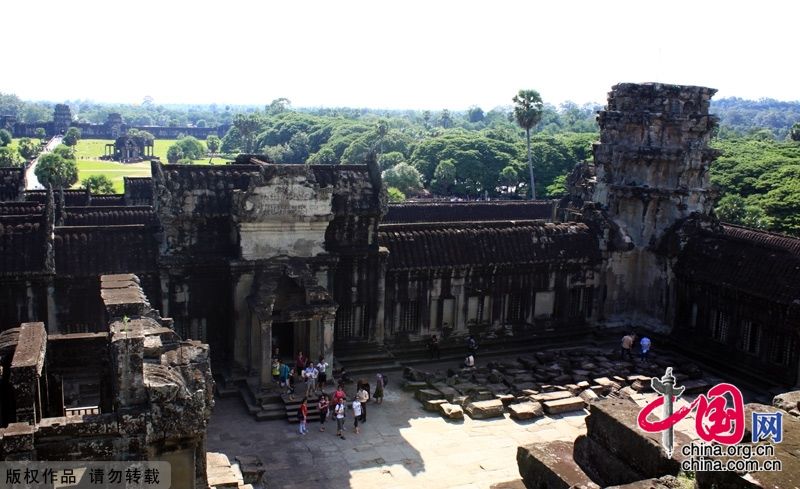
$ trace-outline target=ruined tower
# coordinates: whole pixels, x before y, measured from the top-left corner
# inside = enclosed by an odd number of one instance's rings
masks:
[[[715,198],[709,187],[709,167],[719,153],[707,146],[717,119],[708,113],[711,98],[716,90],[704,87],[671,85],[655,83],[637,84],[624,83],[614,86],[609,94],[607,108],[599,113],[600,141],[594,145],[596,183],[592,200],[599,203],[627,249],[611,252],[606,269],[606,312],[610,318],[622,313],[638,315],[642,313],[662,324],[669,324],[669,268],[665,260],[654,252],[660,240],[671,226],[693,214],[710,215]]]
[[[54,109],[53,122],[53,129],[55,134],[61,134],[65,133],[72,123],[72,116],[70,107],[65,104],[57,104]]]

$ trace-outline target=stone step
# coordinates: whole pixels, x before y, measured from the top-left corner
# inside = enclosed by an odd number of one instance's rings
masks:
[[[518,469],[526,487],[531,488],[566,489],[574,487],[599,488],[580,467],[573,458],[573,443],[564,441],[554,441],[543,443],[537,443],[518,447],[517,454]]]
[[[503,417],[504,415],[505,408],[501,400],[497,399],[492,400],[480,401],[467,404],[465,411],[472,419],[485,419],[497,417]]]
[[[546,412],[551,415],[583,410],[586,406],[585,401],[579,397],[569,397],[555,400],[547,401],[543,403]]]

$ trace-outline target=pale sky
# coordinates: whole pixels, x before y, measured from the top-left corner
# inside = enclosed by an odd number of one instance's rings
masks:
[[[800,2],[793,1],[629,0],[560,1],[330,0],[227,0],[223,1],[141,0],[130,2],[99,0],[8,0],[1,6],[5,58],[0,69],[0,93],[14,93],[26,100],[60,101],[82,99],[106,102],[139,103],[148,95],[157,103],[265,104],[284,96],[296,107],[353,107],[460,110],[476,104],[486,110],[509,103],[520,88],[538,89],[545,102],[603,102],[614,83],[654,81],[707,86],[719,89],[717,97],[800,99],[800,79],[796,51]]]

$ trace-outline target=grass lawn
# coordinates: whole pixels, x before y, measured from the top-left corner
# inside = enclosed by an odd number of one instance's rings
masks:
[[[151,176],[150,162],[146,162],[127,164],[123,164],[114,162],[91,160],[77,160],[79,180],[75,187],[80,187],[83,179],[93,175],[104,175],[110,179],[114,185],[115,193],[124,193],[123,177],[127,176],[132,177],[147,177]]]
[[[91,139],[80,139],[76,147],[76,155],[79,174],[79,181],[76,187],[80,186],[80,182],[88,176],[102,174],[107,176],[114,184],[115,192],[120,193],[124,192],[123,181],[124,176],[138,177],[151,175],[150,165],[149,161],[139,163],[125,164],[99,160],[104,154],[106,144],[113,143],[113,140]],[[166,153],[169,148],[176,140],[158,140],[154,141],[154,155],[160,157],[161,161],[167,163]],[[224,164],[226,160],[221,158],[214,158],[211,164]],[[193,164],[208,164],[208,158],[195,160]]]

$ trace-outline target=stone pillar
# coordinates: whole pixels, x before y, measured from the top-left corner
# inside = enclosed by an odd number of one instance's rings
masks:
[[[23,323],[20,328],[17,346],[12,359],[9,379],[14,392],[16,415],[16,422],[38,423],[42,416],[42,404],[40,382],[45,362],[45,355],[47,343],[47,335],[43,323]]]
[[[386,320],[385,316],[386,312],[385,308],[386,302],[386,254],[382,254],[379,261],[380,265],[378,272],[378,280],[376,293],[376,311],[374,337],[379,344],[383,344],[386,337]]]
[[[170,310],[169,306],[170,302],[169,298],[170,294],[170,288],[169,273],[165,271],[160,272],[161,296],[161,300],[162,304],[161,309],[163,317],[170,317]]]
[[[232,303],[234,311],[234,329],[233,333],[234,339],[234,361],[239,367],[246,368],[248,365],[248,345],[250,341],[250,308],[247,299],[252,287],[253,277],[253,273],[245,273],[241,274],[236,274],[231,278],[234,282]]]
[[[313,319],[307,322],[308,326],[308,358],[316,363],[323,350],[323,324],[321,319]]]
[[[263,388],[269,387],[272,382],[271,369],[272,341],[272,320],[260,320],[260,364],[259,368],[260,376],[260,386]]]
[[[47,286],[47,324],[46,326],[48,334],[56,334],[60,332],[58,327],[57,318],[57,306],[55,298],[55,288],[52,279],[49,279]]]
[[[334,352],[334,334],[335,314],[325,315],[321,321],[322,339],[322,348],[321,353],[328,364],[330,369],[332,369]]]
[[[465,310],[467,302],[464,292],[465,292],[465,277],[452,277],[451,282],[451,293],[455,300],[455,311],[453,328],[455,332],[467,333]]]

